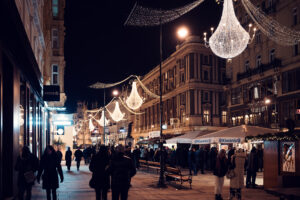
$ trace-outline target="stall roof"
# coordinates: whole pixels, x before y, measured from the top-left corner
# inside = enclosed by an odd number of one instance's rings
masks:
[[[204,131],[192,131],[188,132],[183,135],[166,140],[166,143],[169,144],[175,144],[179,143],[186,144],[191,144],[193,139],[194,139],[199,136],[201,136],[205,134],[211,133],[211,131],[206,130]]]
[[[258,126],[240,125],[242,126],[238,126],[218,131],[195,138],[192,142],[194,144],[201,144],[222,143],[237,143],[242,142],[244,141],[246,136],[255,136],[261,134],[271,133],[275,133],[279,131],[276,130],[267,128],[260,127]]]

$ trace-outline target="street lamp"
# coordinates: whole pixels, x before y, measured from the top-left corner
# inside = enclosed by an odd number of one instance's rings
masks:
[[[264,102],[265,102],[266,108],[266,113],[267,117],[266,115],[267,123],[267,127],[269,123],[269,115],[268,110],[268,106],[271,102],[271,100],[267,98],[266,98]]]
[[[119,94],[119,92],[116,88],[115,91],[114,89],[112,93],[114,97],[117,97]]]
[[[183,26],[184,27],[180,27],[177,31],[177,36],[181,39],[185,39],[189,33],[188,29],[187,28]]]
[[[267,98],[266,100],[265,98],[265,104],[268,105],[271,103],[271,100]]]

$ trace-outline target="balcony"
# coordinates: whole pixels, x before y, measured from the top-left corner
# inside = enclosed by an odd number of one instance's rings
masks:
[[[254,75],[259,74],[260,74],[271,69],[275,69],[274,70],[282,66],[282,61],[279,59],[275,59],[274,61],[268,64],[262,64],[262,65],[258,67],[253,69],[249,69],[248,71],[241,73],[237,73],[237,81],[239,81],[243,79],[248,78]]]

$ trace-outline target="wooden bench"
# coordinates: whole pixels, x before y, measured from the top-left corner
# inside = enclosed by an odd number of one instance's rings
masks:
[[[180,172],[182,171],[178,168],[168,167],[166,167],[165,176],[166,176],[166,180],[169,182],[173,180],[176,181],[180,181],[181,185],[181,188],[184,181],[185,182],[189,182],[190,186],[190,188],[192,188],[191,183],[192,185],[192,176],[188,174],[185,175]]]
[[[147,161],[148,167],[148,168],[155,169],[157,172],[157,174],[160,170],[160,163],[158,162],[151,161]]]
[[[139,165],[140,167],[144,167],[148,169],[148,165],[146,160],[139,160]]]

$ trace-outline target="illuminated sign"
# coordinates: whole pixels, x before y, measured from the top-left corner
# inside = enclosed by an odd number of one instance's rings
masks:
[[[54,125],[58,125],[69,126],[73,124],[73,114],[54,114],[52,115],[53,123]]]
[[[44,85],[43,92],[43,100],[46,101],[60,101],[60,87],[57,85]]]
[[[296,109],[296,114],[300,114],[300,109]]]

